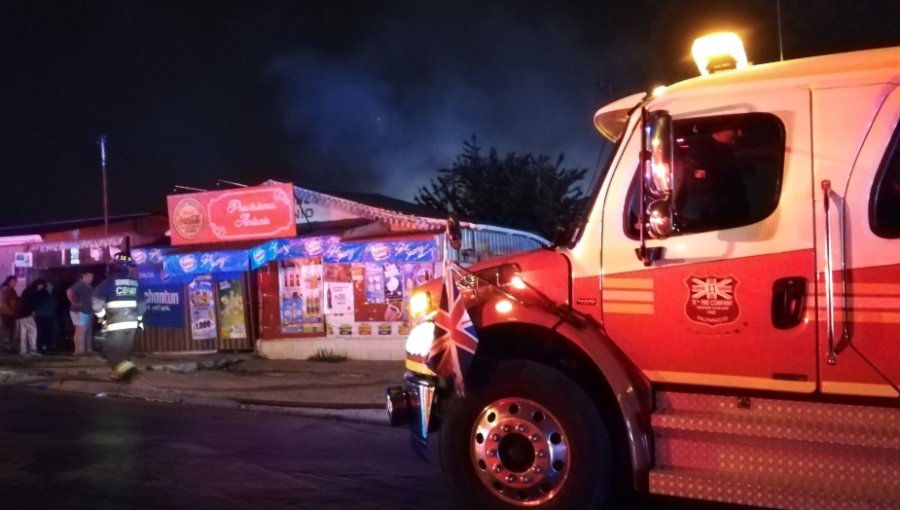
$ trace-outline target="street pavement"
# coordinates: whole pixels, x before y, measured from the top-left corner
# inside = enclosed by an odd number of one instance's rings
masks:
[[[211,354],[147,355],[134,357],[140,373],[129,383],[119,383],[108,380],[109,370],[100,356],[23,356],[6,354],[0,355],[0,385],[21,385],[53,391],[87,394],[100,398],[123,397],[186,405],[304,415],[370,423],[387,424],[388,420],[384,407],[386,387],[402,381],[404,370],[403,361],[371,361],[349,360],[332,362],[292,360],[266,360],[247,354]]]

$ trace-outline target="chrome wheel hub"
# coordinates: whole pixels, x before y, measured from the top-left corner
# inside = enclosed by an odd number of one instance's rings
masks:
[[[470,441],[472,460],[480,481],[500,498],[520,506],[534,506],[553,498],[564,484],[569,472],[569,452],[567,436],[557,419],[541,405],[526,399],[507,398],[495,401],[484,408],[476,419]]]

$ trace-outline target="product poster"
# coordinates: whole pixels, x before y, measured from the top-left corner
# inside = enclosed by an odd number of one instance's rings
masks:
[[[216,339],[217,333],[213,281],[206,279],[198,279],[189,284],[191,323],[191,336],[193,340],[199,340]]]
[[[349,314],[353,312],[353,292],[352,283],[348,282],[325,282],[325,304],[324,313],[329,314]]]
[[[365,302],[369,304],[384,303],[385,299],[385,294],[384,269],[382,264],[378,263],[365,263]]]
[[[245,311],[243,299],[243,282],[239,279],[230,279],[217,282],[219,293],[219,327],[221,337],[225,339],[242,339],[247,338],[245,315]]]
[[[324,332],[323,287],[323,269],[321,257],[281,260],[279,266],[280,271],[279,278],[281,318],[281,329],[283,333],[313,333]]]

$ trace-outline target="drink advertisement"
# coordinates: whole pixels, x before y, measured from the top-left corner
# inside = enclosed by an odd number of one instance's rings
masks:
[[[207,279],[197,279],[189,284],[189,288],[191,323],[191,337],[195,340],[199,340],[216,339],[217,333],[213,282]]]
[[[286,333],[317,333],[324,332],[323,290],[323,269],[321,256],[312,258],[290,259],[281,261],[279,277],[281,320],[281,332]]]
[[[219,293],[219,329],[221,337],[225,339],[247,339],[243,291],[243,282],[239,279],[229,279],[217,282]]]
[[[325,305],[324,312],[329,315],[334,314],[349,314],[353,312],[353,292],[352,283],[348,282],[325,282]]]

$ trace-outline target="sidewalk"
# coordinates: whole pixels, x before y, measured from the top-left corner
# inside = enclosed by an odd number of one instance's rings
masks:
[[[78,357],[64,356],[27,357],[0,353],[0,385],[25,385],[49,390],[89,394],[100,398],[114,396],[135,398],[179,404],[305,415],[387,424],[388,420],[384,406],[385,388],[402,380],[404,370],[403,361],[365,361],[321,362],[259,359],[249,354],[153,355],[134,357],[140,373],[130,384],[115,383],[108,380],[109,368],[99,356]]]

